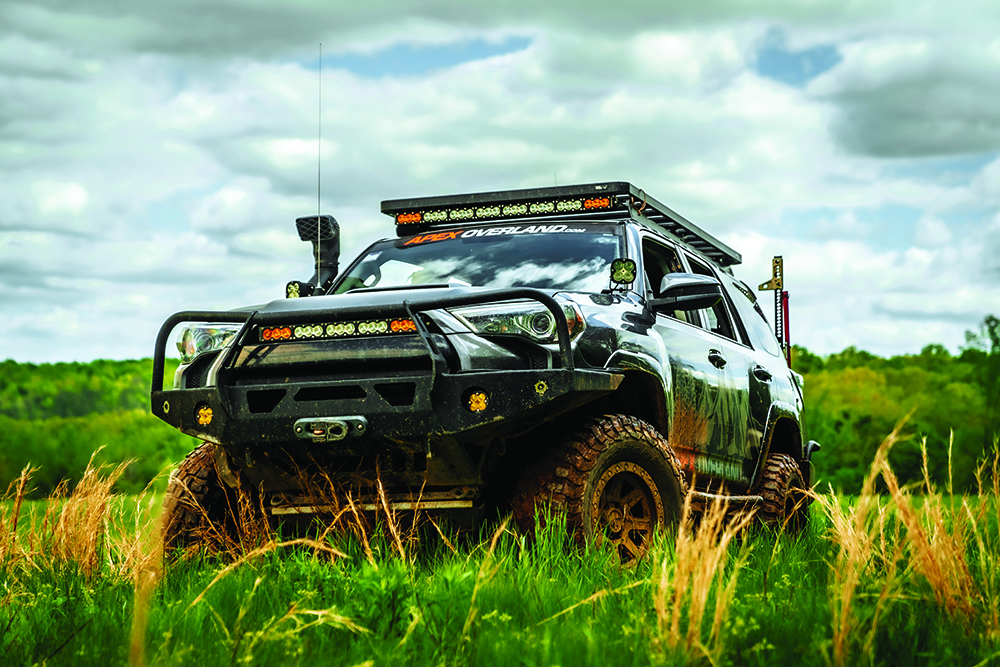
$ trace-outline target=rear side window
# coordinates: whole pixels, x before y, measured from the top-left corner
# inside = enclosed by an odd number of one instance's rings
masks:
[[[771,326],[765,318],[756,300],[751,300],[753,292],[742,286],[737,286],[734,281],[723,278],[723,283],[744,325],[751,340],[751,344],[755,349],[762,350],[774,356],[779,357],[783,356],[780,345],[775,337]]]

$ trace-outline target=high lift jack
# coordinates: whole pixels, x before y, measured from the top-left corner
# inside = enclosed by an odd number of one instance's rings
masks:
[[[759,291],[775,291],[775,315],[774,319],[775,335],[782,347],[788,367],[792,368],[789,323],[789,293],[783,289],[783,261],[782,256],[774,256],[772,262],[772,279],[759,285]]]

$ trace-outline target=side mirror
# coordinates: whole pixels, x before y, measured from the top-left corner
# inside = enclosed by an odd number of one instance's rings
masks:
[[[649,307],[655,311],[669,311],[678,310],[685,311],[698,310],[712,307],[722,299],[722,284],[713,277],[686,273],[671,273],[664,276],[660,288],[660,297],[648,301]]]

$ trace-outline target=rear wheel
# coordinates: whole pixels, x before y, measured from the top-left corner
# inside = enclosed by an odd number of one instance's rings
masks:
[[[679,462],[665,439],[648,423],[627,415],[610,415],[594,419],[526,471],[519,482],[513,503],[514,515],[522,529],[529,530],[533,525],[537,505],[550,505],[554,511],[565,511],[568,527],[579,540],[614,549],[624,564],[636,563],[648,550],[657,525],[675,525],[680,517],[685,485]]]
[[[770,454],[767,459],[758,490],[763,499],[758,516],[763,524],[775,528],[782,528],[795,532],[802,530],[807,523],[808,518],[807,497],[801,471],[794,458],[786,454]]]

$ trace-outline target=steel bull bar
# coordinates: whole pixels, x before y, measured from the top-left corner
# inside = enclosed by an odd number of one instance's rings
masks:
[[[616,389],[623,376],[608,371],[575,369],[567,321],[558,302],[548,294],[535,288],[514,288],[451,296],[409,299],[389,304],[343,308],[310,308],[309,298],[301,299],[293,309],[270,312],[252,311],[185,311],[174,314],[164,322],[157,337],[152,376],[151,407],[154,414],[189,435],[222,445],[252,439],[251,429],[260,428],[259,441],[294,439],[293,424],[311,418],[321,421],[344,416],[339,414],[276,414],[267,422],[257,419],[244,419],[241,425],[233,419],[232,395],[218,387],[172,390],[163,390],[166,345],[173,329],[182,322],[215,322],[244,324],[231,345],[221,353],[226,356],[217,367],[228,368],[256,325],[291,324],[337,319],[396,317],[405,312],[413,321],[431,360],[432,373],[419,384],[424,390],[418,403],[425,408],[399,421],[398,427],[407,431],[393,434],[428,437],[435,433],[454,433],[489,424],[495,433],[499,421],[564,397],[548,412],[558,412]],[[453,375],[439,374],[438,364],[444,359],[436,350],[424,323],[415,314],[428,310],[514,300],[533,299],[546,307],[554,317],[559,348],[559,369],[527,371],[480,371]],[[507,384],[520,388],[497,401],[500,412],[480,415],[454,410],[442,415],[431,402],[431,394],[440,384],[440,397],[455,403],[457,386],[473,380],[481,378],[494,392],[504,393]],[[523,391],[529,373],[544,380],[552,391]],[[198,416],[201,407],[209,407],[213,414],[211,426],[201,423]],[[368,429],[372,435],[379,435],[382,428]],[[577,395],[579,401],[571,401],[567,394]],[[376,408],[366,402],[365,408]],[[452,423],[441,424],[443,418]]]

